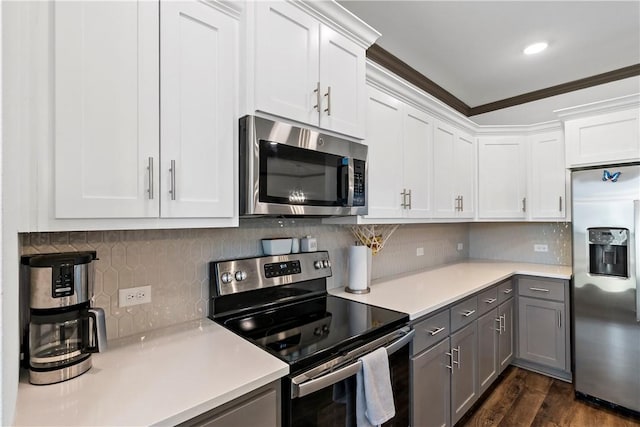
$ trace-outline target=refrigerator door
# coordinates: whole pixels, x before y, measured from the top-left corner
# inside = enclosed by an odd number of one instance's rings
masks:
[[[573,293],[575,380],[575,391],[640,412],[640,327],[637,310],[637,279],[638,257],[636,216],[638,201],[640,197],[640,165],[615,168],[572,172],[573,200],[573,270],[574,274]],[[614,252],[611,245],[603,251],[590,250],[590,228],[592,246],[594,242],[594,228],[600,233],[608,228],[612,229],[614,235],[622,235],[619,230],[628,230],[624,260],[620,259],[620,251],[613,257],[606,255]],[[606,263],[626,261],[627,277],[602,274],[592,274],[590,270],[590,252],[603,258],[595,261]],[[595,242],[606,246],[606,242]]]

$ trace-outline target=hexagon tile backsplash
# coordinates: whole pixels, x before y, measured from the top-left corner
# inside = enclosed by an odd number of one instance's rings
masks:
[[[319,250],[329,250],[332,261],[333,276],[328,283],[329,288],[344,286],[347,274],[347,249],[355,240],[346,226],[320,224],[318,219],[242,219],[240,228],[222,229],[151,230],[30,233],[20,234],[22,254],[92,250],[97,252],[94,306],[105,308],[108,338],[113,339],[204,317],[208,315],[209,279],[209,261],[262,255],[260,238],[311,235],[317,238]],[[372,274],[374,278],[430,267],[466,258],[467,252],[455,252],[455,243],[469,234],[467,224],[442,225],[401,226],[382,252],[374,257]],[[118,290],[151,284],[152,303],[122,308],[118,304]],[[425,247],[425,256],[417,258],[414,254],[416,245]]]

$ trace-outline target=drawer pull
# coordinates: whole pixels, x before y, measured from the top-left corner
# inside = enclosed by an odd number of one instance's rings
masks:
[[[439,328],[434,329],[436,330],[429,331],[429,332],[431,336],[434,336],[445,330],[444,326]]]
[[[528,288],[532,291],[541,292],[547,293],[551,291],[549,289],[533,287]]]
[[[488,298],[483,301],[488,304],[493,304],[496,300],[495,298]]]
[[[465,317],[468,317],[472,315],[477,311],[475,310],[468,310],[466,311],[460,314]]]
[[[507,288],[509,289],[506,289],[502,292],[505,294],[509,294],[514,290],[511,288]]]

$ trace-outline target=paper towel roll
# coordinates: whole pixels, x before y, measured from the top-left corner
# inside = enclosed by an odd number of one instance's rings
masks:
[[[349,281],[347,290],[358,291],[366,291],[369,287],[371,276],[371,259],[372,253],[370,248],[366,246],[351,246],[349,249]]]

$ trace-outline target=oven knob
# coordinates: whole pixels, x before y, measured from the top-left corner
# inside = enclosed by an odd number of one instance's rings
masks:
[[[222,272],[221,279],[222,283],[227,284],[233,281],[233,275],[229,272],[224,272],[223,274]]]
[[[322,330],[324,333],[328,333],[329,331],[329,325],[325,325],[327,324],[323,325]]]
[[[317,269],[319,269],[323,268],[323,262],[320,260],[314,262],[314,267]]]
[[[315,336],[319,336],[322,335],[322,329],[320,327],[316,327],[314,330],[314,334]]]
[[[242,281],[246,279],[247,277],[247,273],[243,271],[238,271],[236,272],[235,273],[235,279],[238,281]]]
[[[326,268],[330,267],[331,265],[329,260],[324,260],[323,263],[323,267]]]

